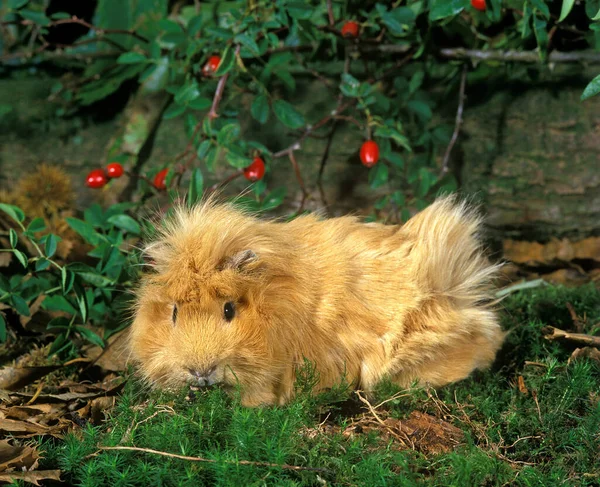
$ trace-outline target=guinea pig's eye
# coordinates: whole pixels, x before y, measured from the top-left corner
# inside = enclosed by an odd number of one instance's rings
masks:
[[[225,319],[229,322],[230,321],[234,318],[235,314],[235,306],[233,302],[226,302],[224,306],[224,315]]]
[[[173,305],[172,320],[174,325],[176,322],[178,311],[177,305]]]

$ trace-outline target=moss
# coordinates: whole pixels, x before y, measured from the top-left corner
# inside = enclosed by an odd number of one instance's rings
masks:
[[[130,380],[120,400],[104,427],[89,427],[60,441],[45,443],[44,467],[61,467],[72,484],[86,486],[135,486],[139,485],[206,486],[301,486],[324,485],[393,486],[431,485],[436,486],[500,486],[597,485],[600,460],[598,456],[600,423],[600,366],[585,359],[568,364],[569,351],[542,339],[541,329],[545,324],[568,328],[571,320],[565,304],[571,302],[579,316],[587,316],[588,332],[600,318],[600,294],[592,285],[574,289],[548,287],[519,292],[503,302],[504,325],[512,330],[494,369],[437,391],[412,390],[387,403],[387,415],[403,419],[413,410],[429,413],[464,430],[466,440],[454,450],[433,456],[402,448],[396,440],[384,440],[377,433],[348,435],[342,433],[357,410],[346,387],[314,398],[304,390],[290,406],[249,410],[240,406],[239,397],[229,397],[219,389],[202,392],[191,402],[184,394],[149,393],[136,380]],[[97,446],[131,445],[184,455],[203,457],[211,462],[196,462],[131,451],[98,451]],[[238,464],[238,460],[319,468],[322,472],[288,470],[279,466]],[[383,400],[398,391],[392,384],[382,384],[373,401]],[[303,383],[310,384],[311,374],[309,369]],[[325,417],[330,428],[319,427]],[[525,365],[525,361],[539,362],[536,366]]]

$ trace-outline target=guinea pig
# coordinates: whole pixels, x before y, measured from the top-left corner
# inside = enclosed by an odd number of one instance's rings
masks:
[[[477,239],[482,219],[466,204],[448,196],[438,200],[401,226],[362,222],[351,216],[327,219],[312,215],[300,216],[288,222],[262,220],[230,205],[207,201],[191,209],[179,207],[172,218],[163,223],[157,238],[144,248],[153,268],[140,280],[130,338],[130,351],[143,376],[155,386],[170,388],[219,384],[226,388],[239,387],[243,406],[283,404],[293,398],[297,371],[308,359],[314,366],[318,379],[314,392],[331,387],[343,380],[368,392],[385,377],[406,388],[415,382],[437,386],[463,379],[475,369],[489,367],[504,337],[492,304],[492,281],[499,267],[488,262]]]

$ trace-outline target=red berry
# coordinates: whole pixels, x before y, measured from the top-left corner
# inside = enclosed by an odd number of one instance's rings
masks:
[[[104,187],[108,181],[104,170],[100,169],[95,169],[90,172],[87,176],[86,181],[86,185],[91,188],[95,189]]]
[[[260,157],[256,157],[253,161],[251,165],[250,165],[244,169],[244,177],[248,180],[253,182],[262,179],[265,173],[265,163]]]
[[[210,56],[208,60],[204,66],[202,71],[204,75],[210,75],[214,73],[218,68],[221,61],[221,57],[217,55],[212,55],[214,56]]]
[[[165,190],[166,188],[166,182],[165,184],[166,177],[168,173],[168,168],[166,168],[158,172],[154,178],[153,184],[156,189],[161,190]]]
[[[122,176],[124,172],[123,166],[119,163],[115,162],[108,164],[106,168],[106,172],[109,178],[118,178]]]
[[[357,22],[353,21],[347,21],[343,26],[341,30],[341,34],[345,37],[357,37],[359,33],[359,26]]]
[[[471,0],[471,6],[477,10],[481,11],[485,11],[486,9],[486,4],[485,0]]]
[[[363,165],[369,168],[373,166],[378,162],[379,158],[379,148],[376,142],[369,140],[364,142],[360,150],[360,158]]]

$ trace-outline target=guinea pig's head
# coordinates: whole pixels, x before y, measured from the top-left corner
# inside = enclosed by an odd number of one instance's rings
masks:
[[[158,239],[148,245],[146,249],[153,271],[144,276],[139,288],[130,338],[131,353],[145,378],[155,385],[172,388],[188,385],[204,386],[216,384],[227,386],[260,385],[271,381],[271,351],[265,293],[269,289],[268,271],[263,258],[255,248],[267,253],[264,238],[256,234],[261,223],[228,207],[205,205],[192,210],[179,209],[175,217],[164,226]]]

